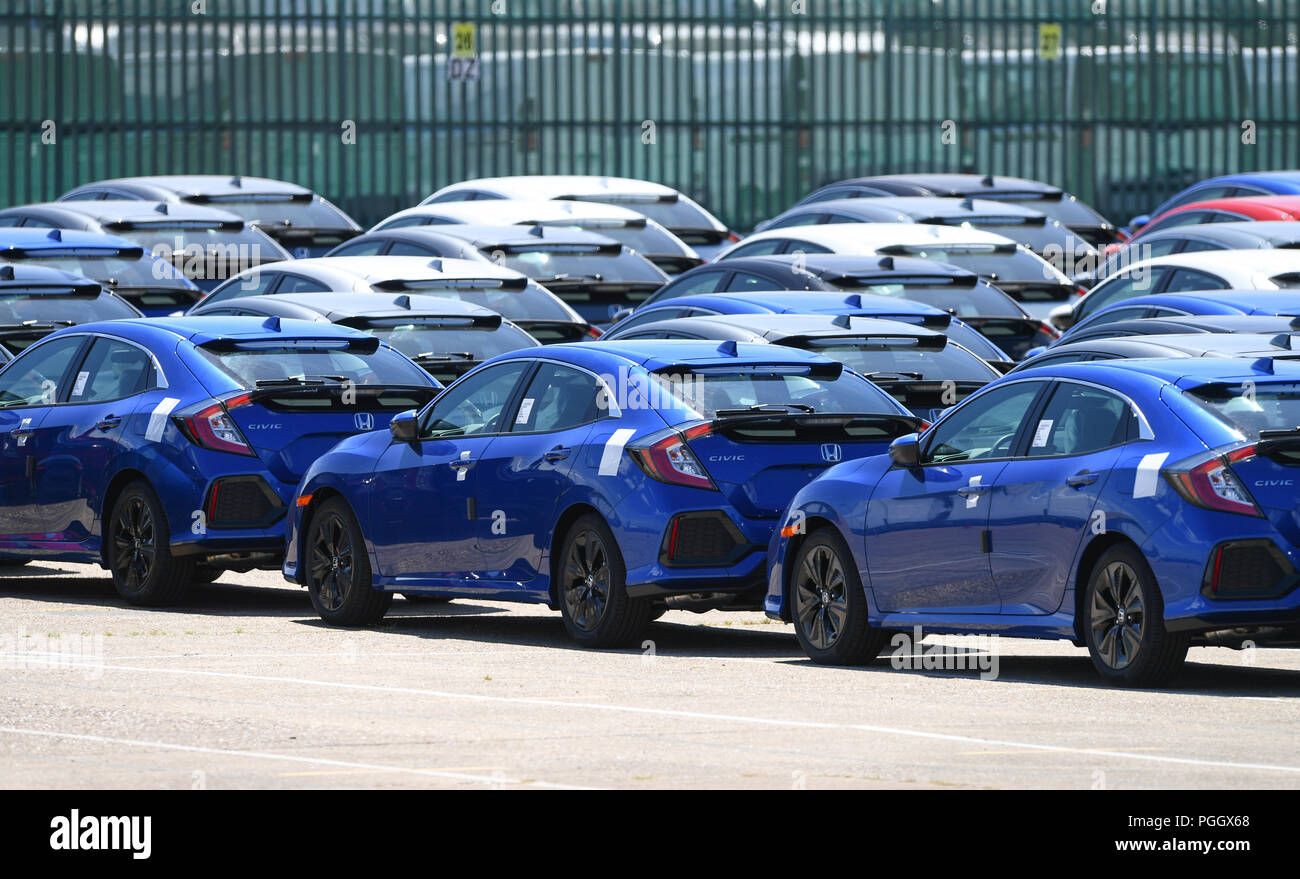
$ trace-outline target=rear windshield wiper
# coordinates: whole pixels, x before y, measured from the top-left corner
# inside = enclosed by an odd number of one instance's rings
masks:
[[[769,403],[756,405],[744,408],[728,409],[720,409],[715,411],[715,417],[728,417],[752,414],[777,413],[793,410],[809,413],[815,412],[814,407],[801,404],[789,403]]]
[[[70,320],[53,320],[41,321],[33,319],[11,324],[0,324],[0,330],[7,331],[30,329],[35,329],[52,328],[62,326],[73,326],[77,322]]]
[[[575,273],[566,273],[544,278],[534,279],[539,283],[543,285],[551,283],[575,281],[595,281],[599,282],[604,280],[603,275],[596,273],[581,274]]]
[[[865,374],[864,377],[873,381],[880,379],[907,380],[924,380],[923,373],[913,372],[900,372],[876,372]]]
[[[301,375],[275,379],[256,380],[256,387],[294,386],[313,385],[323,385],[328,382],[343,383],[347,381],[346,376],[320,375]]]
[[[474,360],[475,358],[471,352],[425,352],[415,355],[412,359],[418,362],[425,360],[450,360],[454,359],[467,360]]]

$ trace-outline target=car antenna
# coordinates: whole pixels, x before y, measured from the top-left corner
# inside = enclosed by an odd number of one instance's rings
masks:
[[[890,256],[886,256],[879,261],[878,266],[881,270],[892,271],[895,269],[895,263],[894,258]]]
[[[538,224],[532,227],[529,231],[529,235],[540,238],[544,237],[544,230],[542,225]]]
[[[56,241],[62,241],[61,230],[57,229],[52,229],[47,236],[50,239]]]
[[[232,187],[242,188],[242,178],[238,175],[234,175],[229,182]]]
[[[855,308],[862,308],[862,295],[854,293],[845,298],[845,304]]]
[[[1274,360],[1270,357],[1265,357],[1254,361],[1251,365],[1251,369],[1257,372],[1261,372],[1269,374],[1274,374]]]
[[[394,300],[394,305],[400,308],[409,310],[411,307],[410,295],[403,295]]]
[[[1275,336],[1270,341],[1270,346],[1289,350],[1292,348],[1292,338],[1290,334],[1283,333]]]
[[[973,199],[970,197],[968,197],[962,201],[961,206],[964,210],[970,211],[974,211]]]
[[[164,203],[160,203],[154,208],[155,212],[166,215],[168,211],[167,205]]]
[[[847,329],[851,328],[851,316],[846,314],[842,314],[835,317],[832,321],[832,325],[842,328]]]
[[[984,177],[981,181],[981,185],[985,187],[993,187],[995,183],[993,175],[989,174]]]
[[[725,340],[717,348],[718,352],[724,355],[734,357],[738,356],[738,351],[737,342],[734,340]]]
[[[15,280],[15,274],[13,266],[9,265],[0,266],[0,280]]]
[[[439,258],[435,258],[429,263],[429,267],[433,268],[435,271],[442,272],[443,270],[443,261]]]
[[[267,330],[275,332],[279,332],[281,329],[281,322],[278,316],[270,316],[263,322],[262,327]]]

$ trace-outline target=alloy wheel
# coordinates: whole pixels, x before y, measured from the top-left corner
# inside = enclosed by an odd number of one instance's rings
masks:
[[[156,530],[153,515],[147,503],[140,497],[131,497],[116,513],[113,529],[113,565],[115,572],[128,590],[134,592],[143,587],[155,565],[156,545]]]
[[[601,621],[609,598],[610,582],[610,571],[608,555],[602,539],[593,530],[584,530],[576,535],[565,560],[563,585],[565,606],[569,616],[575,626],[584,631],[593,631]]]
[[[1089,620],[1098,655],[1107,666],[1116,670],[1124,669],[1134,662],[1141,648],[1145,622],[1145,605],[1143,592],[1136,573],[1127,563],[1117,561],[1110,564],[1103,571],[1099,582],[1094,586],[1089,616]]]
[[[826,546],[818,545],[806,554],[798,571],[795,583],[795,609],[798,623],[809,643],[818,650],[825,650],[833,646],[845,626],[849,611],[844,572],[838,555]]]
[[[334,611],[341,607],[353,584],[353,549],[349,530],[338,515],[328,515],[314,527],[311,548],[310,576],[317,589],[320,604],[325,610]]]

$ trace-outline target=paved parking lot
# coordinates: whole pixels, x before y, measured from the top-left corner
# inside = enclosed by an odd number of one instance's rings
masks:
[[[0,574],[0,785],[8,788],[119,787],[125,788],[546,787],[1110,787],[1300,787],[1295,731],[1300,717],[1300,652],[1192,649],[1187,670],[1169,691],[1117,691],[1100,686],[1083,649],[1037,641],[1000,641],[997,679],[983,681],[975,671],[898,671],[885,660],[868,669],[820,668],[805,660],[789,628],[756,615],[670,613],[652,627],[645,649],[598,653],[573,648],[555,614],[541,608],[464,600],[442,605],[395,601],[389,617],[373,631],[331,630],[319,623],[304,594],[272,573],[230,574],[196,591],[184,609],[148,610],[121,607],[104,572],[92,567],[46,563]]]

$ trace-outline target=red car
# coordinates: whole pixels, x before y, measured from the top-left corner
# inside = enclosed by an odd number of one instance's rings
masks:
[[[1132,240],[1136,240],[1153,231],[1179,226],[1238,221],[1300,221],[1300,195],[1267,195],[1224,198],[1195,202],[1172,209],[1156,217],[1134,234]],[[1113,252],[1117,246],[1107,247],[1107,253]]]

